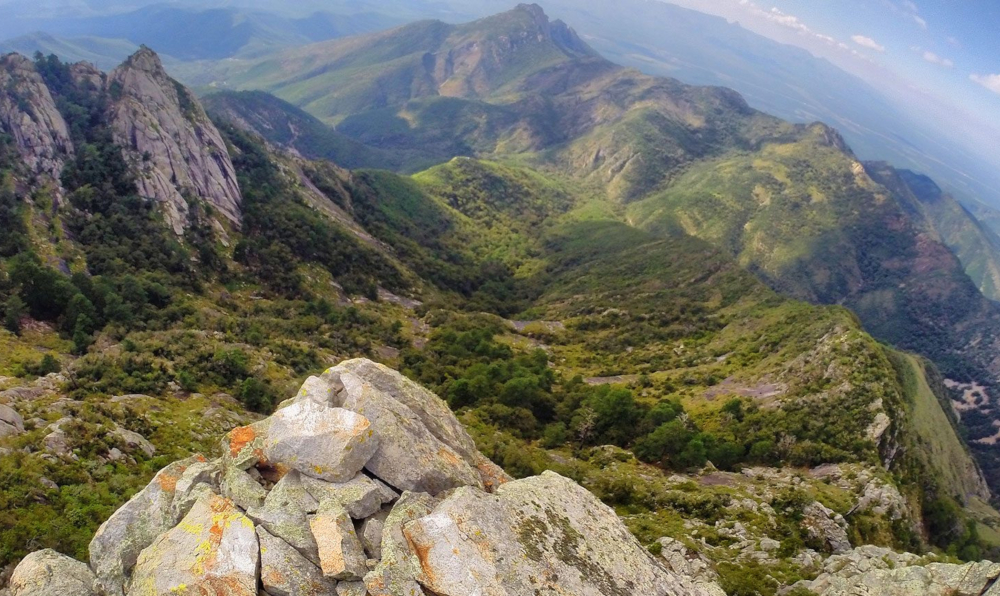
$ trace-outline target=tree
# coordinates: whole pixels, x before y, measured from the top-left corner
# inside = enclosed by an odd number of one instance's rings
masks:
[[[20,296],[15,294],[6,301],[4,308],[4,326],[7,330],[16,335],[21,334],[21,320],[26,312],[26,306]]]

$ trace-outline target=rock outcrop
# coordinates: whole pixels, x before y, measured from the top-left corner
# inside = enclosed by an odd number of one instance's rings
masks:
[[[182,232],[188,222],[188,197],[204,200],[225,218],[238,225],[240,221],[241,194],[226,144],[192,93],[167,75],[158,56],[149,48],[142,48],[108,76],[107,87],[110,95],[109,118],[116,143],[125,148],[128,160],[138,173],[137,183],[141,195],[158,201],[164,205],[168,221],[177,233]]]
[[[57,108],[50,91],[30,59],[18,54],[8,54],[0,58],[0,129],[12,138],[29,176],[45,176],[51,181],[58,183],[66,159],[73,154],[74,150],[67,124]]]
[[[821,596],[838,596],[852,594],[874,596],[1000,596],[1000,564],[988,562],[964,564],[927,563],[920,556],[906,553],[897,553],[888,549],[871,546],[864,546],[843,554],[833,556],[826,560],[821,572],[815,580],[799,582],[795,587],[805,588]]]
[[[45,551],[28,557],[16,570],[13,596],[57,593],[26,591],[24,578],[39,578],[38,585],[54,585],[52,578],[79,586],[58,593],[88,596],[91,582],[102,596],[163,596],[175,594],[344,596],[466,596],[473,594],[497,596],[632,596],[719,596],[716,584],[687,578],[669,570],[633,537],[612,510],[576,483],[552,472],[515,482],[487,462],[441,399],[385,367],[355,359],[308,380],[300,394],[267,420],[229,432],[222,457],[213,461],[197,457],[169,465],[144,489],[102,525],[90,546],[91,568]],[[387,462],[389,455],[402,458],[404,464]],[[39,572],[39,561],[55,561]]]

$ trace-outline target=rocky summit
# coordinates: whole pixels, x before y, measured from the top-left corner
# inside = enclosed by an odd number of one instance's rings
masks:
[[[101,526],[90,545],[90,567],[48,549],[26,557],[11,576],[10,596],[100,595],[105,596],[152,596],[208,594],[236,596],[366,595],[376,596],[561,595],[626,596],[637,594],[668,596],[718,596],[724,592],[708,576],[684,577],[642,547],[612,510],[577,483],[552,472],[514,481],[476,450],[473,441],[440,398],[387,367],[365,360],[350,360],[306,381],[297,395],[266,420],[232,430],[222,442],[222,457],[212,460],[199,456],[170,464]]]

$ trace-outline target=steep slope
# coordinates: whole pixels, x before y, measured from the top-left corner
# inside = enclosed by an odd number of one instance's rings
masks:
[[[73,155],[74,149],[68,126],[60,113],[48,88],[37,71],[32,61],[18,54],[9,54],[0,58],[0,84],[4,90],[0,100],[0,119],[4,132],[11,136],[29,176],[42,176],[53,182],[59,181],[65,161]]]
[[[61,38],[44,32],[38,32],[11,39],[0,43],[0,51],[17,53],[27,56],[33,56],[37,51],[47,56],[54,54],[64,61],[73,63],[86,61],[102,69],[111,69],[117,66],[129,56],[139,49],[138,45],[121,39],[109,39],[94,37]]]
[[[169,223],[178,234],[187,226],[189,206],[185,194],[204,200],[235,225],[239,225],[241,196],[234,169],[226,146],[218,132],[190,91],[168,77],[158,56],[147,48],[143,48],[108,75],[107,84],[111,98],[108,117],[116,142],[128,151],[128,160],[140,173],[137,182],[141,196],[155,199],[165,206]]]
[[[961,261],[966,272],[987,298],[1000,302],[1000,235],[979,221],[953,197],[947,194],[930,178],[907,170],[897,171],[885,164],[866,164],[866,169],[873,178],[893,192],[901,203],[913,205],[916,211],[914,215],[926,219],[933,229]]]
[[[271,95],[261,92],[222,92],[203,97],[201,101],[213,120],[229,123],[260,136],[268,142],[295,152],[306,158],[314,160],[329,160],[345,168],[376,167],[387,169],[398,168],[401,160],[383,152],[369,148],[327,126],[313,116]]]

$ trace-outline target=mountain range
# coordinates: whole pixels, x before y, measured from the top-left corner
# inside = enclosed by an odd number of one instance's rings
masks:
[[[163,488],[163,465],[215,447],[218,432],[233,430],[219,463],[241,456],[258,412],[280,419],[319,384],[309,376],[349,357],[388,363],[444,399],[469,437],[419,414],[412,382],[366,368],[358,387],[324,374],[325,396],[392,393],[421,422],[406,432],[466,445],[520,479],[552,469],[584,486],[613,508],[654,562],[731,594],[839,594],[853,580],[892,595],[895,574],[913,574],[943,595],[958,575],[986,590],[988,563],[963,566],[1000,550],[1000,515],[991,506],[1000,479],[995,398],[1000,388],[997,231],[925,176],[858,157],[839,131],[823,123],[795,124],[757,110],[733,89],[693,86],[617,65],[535,4],[460,25],[434,20],[202,66],[204,80],[229,89],[202,97],[167,74],[170,62],[143,46],[109,72],[44,56],[0,59],[0,168],[0,297],[5,328],[0,335],[0,523],[0,563],[9,564],[47,546],[90,562],[100,582],[133,582],[178,534],[179,517],[121,542],[146,545],[110,573],[104,520],[160,514],[139,506]],[[191,483],[235,503],[264,528],[251,500],[275,494],[281,470],[256,456],[238,472]],[[527,555],[556,558],[596,584],[589,559],[536,545]],[[374,594],[382,587],[359,568],[327,576]],[[273,530],[290,550],[311,554],[301,536]],[[422,574],[408,578],[430,591],[445,584]],[[938,576],[922,554],[951,562]],[[362,399],[352,407],[375,420]],[[851,576],[841,561],[866,569]]]

